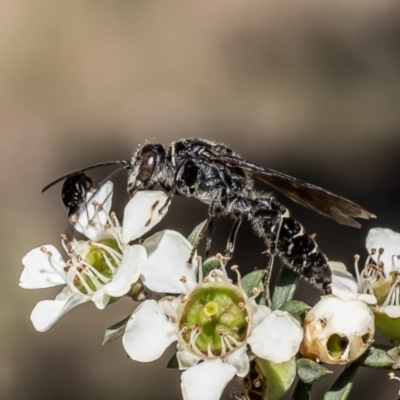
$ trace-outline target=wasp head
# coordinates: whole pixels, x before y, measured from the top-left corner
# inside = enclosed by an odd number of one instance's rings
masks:
[[[128,186],[128,193],[132,196],[139,190],[150,190],[157,184],[162,184],[163,182],[166,171],[166,151],[162,144],[148,144],[138,149],[133,156],[131,161],[131,165],[129,169]]]

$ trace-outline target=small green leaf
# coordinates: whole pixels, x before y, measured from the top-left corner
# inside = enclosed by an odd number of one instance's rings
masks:
[[[323,400],[346,400],[348,397],[352,388],[355,376],[360,364],[356,362],[348,365],[344,371],[343,371],[327,393],[326,393]]]
[[[258,289],[261,293],[265,291],[264,284],[265,270],[255,270],[244,276],[241,280],[241,282],[243,289],[248,297],[250,297],[254,296],[254,288]]]
[[[203,278],[204,277],[206,277],[212,270],[221,268],[221,258],[217,257],[210,257],[202,263]]]
[[[188,241],[192,244],[193,247],[197,247],[201,239],[203,230],[207,220],[204,220],[204,221],[195,227],[188,237]]]
[[[115,324],[110,327],[104,332],[103,337],[102,345],[104,345],[111,342],[115,340],[124,334],[126,327],[127,323],[131,316],[129,316]]]
[[[280,274],[278,281],[275,287],[273,295],[272,300],[273,309],[279,309],[284,304],[291,300],[297,287],[299,280],[299,276],[295,271],[291,270],[286,267],[283,267]]]
[[[371,346],[367,351],[366,355],[364,356],[362,365],[370,367],[379,368],[391,368],[395,364],[395,360],[388,354],[388,352],[383,349],[378,348],[375,346]]]
[[[261,359],[257,358],[256,361],[259,368],[261,372],[266,378],[267,385],[265,393],[265,400],[277,400],[281,398],[290,388],[296,376],[296,362],[294,358],[286,362],[277,364]]]
[[[311,360],[304,358],[300,358],[297,362],[297,372],[301,381],[305,383],[311,383],[314,381],[333,373],[334,372],[329,370],[323,366]]]
[[[291,399],[294,400],[311,400],[311,396],[312,384],[310,383],[305,383],[299,379],[296,386]]]
[[[280,307],[280,310],[285,311],[286,311],[291,314],[291,315],[302,323],[305,315],[311,308],[310,306],[303,302],[298,300],[292,300],[287,302]]]
[[[168,362],[166,367],[172,369],[179,369],[179,364],[176,353],[170,358],[170,360]]]
[[[395,361],[395,364],[396,368],[399,368],[399,347],[395,347],[387,351],[388,355]]]

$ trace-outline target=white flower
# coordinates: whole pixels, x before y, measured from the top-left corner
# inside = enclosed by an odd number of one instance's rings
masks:
[[[198,285],[194,278],[185,275],[182,279],[186,286],[186,294],[178,297],[167,297],[157,302],[153,300],[146,301],[137,308],[129,320],[123,339],[123,346],[131,358],[138,361],[149,362],[159,358],[170,344],[177,340],[177,357],[180,369],[185,370],[182,375],[182,392],[185,400],[217,400],[228,383],[234,376],[245,377],[249,370],[248,345],[257,357],[278,363],[290,360],[297,353],[303,335],[300,324],[288,313],[281,311],[271,311],[268,307],[256,304],[254,297],[248,298],[241,287],[239,278],[239,286],[233,285],[223,269],[211,271],[207,278],[201,279]]]
[[[151,291],[164,290],[163,282],[157,282],[157,269],[169,268],[172,262],[174,266],[183,263],[185,267],[192,247],[181,235],[173,231],[165,231],[157,233],[139,245],[130,243],[144,234],[162,219],[159,210],[165,203],[166,194],[156,191],[140,191],[128,203],[124,211],[124,220],[122,228],[114,213],[109,214],[112,195],[112,182],[107,182],[94,194],[88,193],[90,199],[85,210],[80,213],[75,228],[89,239],[85,241],[74,240],[66,244],[66,238],[62,237],[62,243],[67,255],[66,262],[55,246],[47,245],[33,249],[22,260],[24,268],[20,278],[20,286],[28,289],[45,288],[60,285],[66,285],[56,299],[40,301],[31,312],[31,319],[34,326],[38,331],[46,331],[64,314],[79,304],[92,300],[99,309],[103,309],[112,299],[126,295],[131,289],[132,285],[140,278]],[[170,293],[180,293],[181,286],[168,287]],[[160,258],[164,263],[159,263]]]
[[[400,271],[400,234],[389,229],[381,228],[375,228],[370,230],[366,240],[366,246],[370,256],[376,264],[380,264],[385,274],[388,275],[393,271]]]
[[[371,229],[367,237],[366,246],[370,256],[367,259],[363,270],[358,275],[360,286],[364,292],[372,293],[376,296],[378,305],[373,308],[377,330],[396,342],[400,341],[400,234],[389,229],[381,228]],[[356,272],[358,269],[358,259],[356,259]]]
[[[308,312],[303,325],[304,333],[304,338],[299,351],[306,357],[331,364],[345,364],[354,360],[364,353],[368,347],[372,342],[375,330],[374,325],[374,316],[372,312],[365,302],[358,300],[344,300],[333,295],[325,296]]]
[[[358,282],[347,270],[343,263],[331,261],[329,265],[332,271],[332,295],[322,297],[320,301],[308,312],[303,325],[304,333],[304,338],[299,351],[307,358],[332,364],[344,364],[352,361],[364,353],[373,340],[374,332],[374,317],[369,305],[374,305],[377,301],[373,294],[362,292]]]

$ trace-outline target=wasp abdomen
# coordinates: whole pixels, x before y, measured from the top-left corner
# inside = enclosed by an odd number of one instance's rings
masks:
[[[320,250],[313,238],[308,235],[302,225],[290,216],[290,214],[286,208],[281,206],[274,201],[270,205],[271,209],[265,209],[265,204],[260,204],[253,213],[252,217],[253,223],[257,231],[264,239],[271,254],[278,255],[285,263],[290,268],[301,274],[305,278],[327,294],[331,293],[331,278],[332,274],[329,266],[327,257]],[[282,214],[278,213],[274,210],[279,210]]]

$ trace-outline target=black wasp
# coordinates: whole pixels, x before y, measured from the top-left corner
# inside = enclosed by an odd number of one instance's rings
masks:
[[[289,210],[277,201],[272,194],[259,191],[254,188],[253,179],[261,180],[300,204],[335,220],[339,223],[355,227],[361,226],[354,218],[362,218],[367,219],[376,217],[358,205],[323,189],[274,170],[261,167],[244,159],[224,145],[200,139],[182,139],[171,144],[167,149],[161,144],[149,144],[139,147],[130,160],[107,161],[66,175],[51,183],[45,189],[66,178],[78,176],[85,171],[107,165],[119,165],[128,171],[128,192],[131,197],[139,190],[148,190],[160,185],[168,194],[166,205],[170,203],[175,194],[195,198],[209,205],[208,217],[203,233],[209,232],[206,248],[209,249],[213,217],[229,215],[235,219],[228,242],[226,255],[230,256],[233,252],[236,235],[243,216],[247,217],[251,223],[255,232],[264,239],[268,253],[272,256],[277,255],[289,266],[326,293],[331,293],[331,271],[328,265],[328,259],[319,249],[313,237],[306,234],[302,225],[290,216]]]

